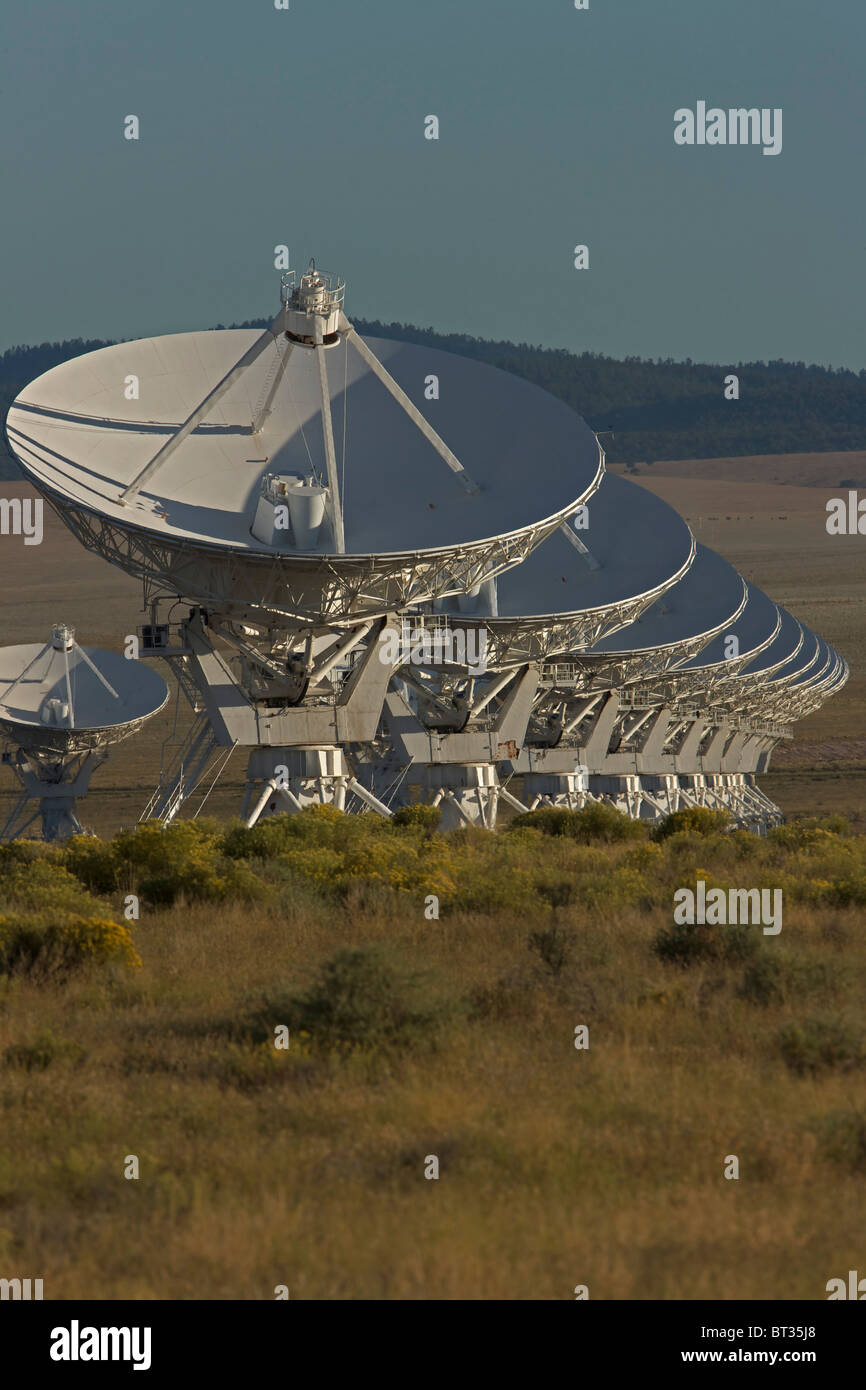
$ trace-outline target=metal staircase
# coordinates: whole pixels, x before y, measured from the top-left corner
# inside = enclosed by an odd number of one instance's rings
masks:
[[[140,822],[155,818],[167,825],[173,820],[184,801],[200,783],[216,750],[220,748],[206,713],[202,712],[197,715],[168,765],[163,767],[158,785],[139,818]],[[224,756],[216,772],[218,777],[233,749],[222,746]]]

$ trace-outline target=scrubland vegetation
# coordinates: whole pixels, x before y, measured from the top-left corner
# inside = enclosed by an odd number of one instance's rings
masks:
[[[46,1298],[271,1298],[281,1284],[296,1298],[570,1298],[579,1283],[595,1298],[824,1298],[826,1281],[862,1266],[866,1244],[866,1026],[864,1022],[866,843],[839,818],[791,823],[759,839],[708,813],[680,813],[653,832],[597,805],[584,812],[536,811],[496,835],[469,829],[439,834],[435,813],[416,807],[388,822],[321,809],[246,827],[210,821],[141,826],[107,841],[81,837],[61,847],[19,842],[0,850],[0,1275],[43,1278]],[[673,893],[700,877],[710,886],[782,889],[785,925],[774,938],[753,927],[673,928]],[[124,1178],[128,1155],[139,1158],[140,1178]],[[739,1158],[739,1179],[723,1176],[731,1154]],[[424,1178],[430,1155],[439,1161],[439,1179]],[[579,1027],[588,1027],[588,1049],[573,1045]]]

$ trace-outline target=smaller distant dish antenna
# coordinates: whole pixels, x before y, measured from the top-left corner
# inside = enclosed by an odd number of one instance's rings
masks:
[[[75,801],[87,793],[92,773],[108,758],[108,747],[134,734],[145,721],[165,706],[169,690],[162,676],[143,663],[109,651],[78,646],[71,626],[56,624],[47,643],[0,648],[0,734],[8,743],[1,760],[12,770],[23,790],[0,833],[0,839],[14,839],[21,835],[40,817],[43,840],[62,840],[82,832]],[[29,804],[35,799],[39,803],[35,811]]]

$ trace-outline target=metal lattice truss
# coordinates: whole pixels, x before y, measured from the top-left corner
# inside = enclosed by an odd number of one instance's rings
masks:
[[[259,633],[196,609],[179,625],[152,623],[141,629],[141,654],[166,659],[195,718],[183,737],[173,737],[164,745],[160,781],[143,814],[170,822],[216,766],[216,777],[237,747],[249,751],[244,814],[251,825],[261,816],[315,804],[333,804],[343,809],[348,794],[382,815],[390,813],[355,777],[346,752],[352,744],[370,745],[375,738],[392,669],[383,641],[398,634],[393,618],[369,620],[315,642],[309,635],[296,656],[292,638],[277,628]]]
[[[819,664],[807,679],[793,677],[787,681],[781,680],[774,683],[775,688],[771,688],[765,692],[763,708],[773,717],[783,717],[792,722],[802,719],[816,710],[832,695],[846,684],[849,674],[847,663],[835,653],[828,649],[826,660]]]
[[[575,805],[575,796],[606,799],[633,816],[656,817],[691,804],[726,810],[737,823],[759,828],[781,821],[781,814],[754,784],[754,773],[766,771],[775,746],[792,735],[790,721],[812,710],[843,685],[849,672],[844,661],[826,648],[805,668],[775,682],[766,674],[740,678],[740,700],[700,707],[681,699],[667,703],[640,685],[571,697],[560,720],[559,737],[551,742],[536,715],[527,735],[528,743],[513,767],[523,778],[523,797],[531,805]]]
[[[405,556],[363,555],[340,558],[339,565],[326,556],[317,557],[251,552],[179,538],[165,538],[130,524],[120,524],[102,514],[48,496],[52,507],[84,547],[142,581],[146,604],[162,598],[182,598],[222,613],[263,622],[299,620],[312,627],[335,626],[353,616],[374,617],[465,592],[521,563],[561,525],[597,489],[602,465],[592,485],[573,503],[551,517],[510,534],[464,544],[459,548],[420,551]]]
[[[597,779],[605,783],[591,792],[579,786],[574,788],[544,783],[535,790],[531,800],[531,809],[547,806],[563,806],[580,810],[590,799],[609,804],[634,819],[659,820],[682,809],[698,807],[726,812],[736,824],[761,831],[784,820],[783,815],[747,774],[728,774],[684,776],[667,774],[659,776],[630,775],[618,778]]]
[[[758,697],[770,684],[775,673],[789,663],[802,647],[803,633],[794,652],[787,652],[776,662],[749,676],[747,668],[771,643],[775,634],[760,646],[744,654],[693,670],[675,670],[665,684],[664,697],[674,702],[683,700],[722,710],[746,698],[754,691]]]
[[[504,762],[517,757],[524,738],[538,679],[538,666],[532,663],[477,679],[452,679],[437,672],[422,672],[403,667],[393,681],[386,697],[379,735],[371,745],[355,749],[361,782],[390,808],[411,804],[416,797],[442,809],[443,827],[474,823],[493,830],[501,801],[522,812],[528,809],[500,778],[499,769]]]
[[[105,728],[59,729],[48,726],[17,724],[6,726],[0,723],[0,734],[35,758],[48,760],[74,756],[103,749],[137,733],[151,716],[147,715],[125,722],[122,726],[112,725]]]
[[[612,604],[574,612],[543,617],[504,617],[474,618],[457,614],[419,614],[416,623],[431,630],[482,634],[487,666],[492,670],[519,666],[531,661],[547,661],[558,655],[588,648],[635,622],[666,592],[686,575],[694,557],[695,545],[694,539],[688,558],[676,573],[652,589]],[[479,639],[477,635],[474,642],[477,650]]]
[[[716,675],[713,682],[674,689],[671,703],[677,708],[685,700],[712,711],[717,718],[728,720],[749,720],[763,724],[783,723],[790,724],[816,709],[833,693],[844,685],[848,677],[848,665],[831,649],[822,645],[808,664],[786,675],[776,674],[791,662],[791,655],[757,673],[741,672],[733,677],[726,672]]]
[[[752,718],[725,718],[720,715],[694,710],[668,710],[668,722],[665,728],[661,752],[663,758],[673,757],[685,761],[695,759],[700,766],[711,755],[720,758],[729,751],[732,737],[738,734],[743,749],[748,744],[752,752],[759,751],[763,756],[781,741],[792,738],[791,725]]]
[[[38,819],[41,824],[42,838],[47,841],[60,841],[84,832],[77,810],[77,799],[86,796],[93,773],[109,756],[104,747],[94,747],[60,755],[57,750],[19,749],[4,754],[3,761],[13,772],[22,790],[0,832],[0,840],[13,840],[21,836]]]
[[[739,616],[746,602],[745,589],[743,599],[736,612],[713,630],[682,643],[634,652],[602,654],[592,653],[574,654],[568,662],[553,662],[543,668],[540,686],[539,709],[568,704],[593,693],[602,694],[610,690],[629,691],[631,699],[640,701],[644,706],[682,703],[724,706],[726,696],[736,696],[742,690],[735,683],[737,677],[774,640],[782,620],[762,643],[737,656],[692,671],[684,669],[684,663],[691,660]],[[791,652],[760,675],[767,678],[793,658]]]
[[[652,686],[663,676],[697,655],[739,618],[747,602],[747,590],[744,582],[740,601],[732,613],[713,628],[692,637],[670,645],[632,651],[601,653],[572,649],[565,660],[555,660],[543,665],[540,681],[538,707],[539,712],[565,703],[579,695],[618,689],[640,683]],[[744,655],[737,663],[738,670],[755,656],[762,647]],[[659,699],[665,699],[668,693],[659,688]]]
[[[598,692],[570,705],[558,741],[546,746],[538,739],[526,745],[512,767],[521,779],[522,797],[531,806],[574,806],[590,799],[606,801],[632,817],[656,819],[687,806],[699,805],[728,811],[736,823],[761,828],[782,819],[777,809],[754,786],[754,771],[765,770],[771,753],[780,739],[791,735],[789,729],[745,720],[729,723],[698,710],[675,710],[668,706],[643,702],[631,691]]]

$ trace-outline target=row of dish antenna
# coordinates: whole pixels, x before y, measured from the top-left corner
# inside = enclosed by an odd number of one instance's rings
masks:
[[[685,805],[717,805],[758,830],[780,817],[754,781],[791,725],[845,683],[848,668],[831,648],[700,544],[674,508],[606,470],[601,441],[570,408],[527,382],[472,360],[405,342],[361,338],[344,313],[344,283],[311,267],[283,279],[279,311],[266,329],[190,333],[120,344],[64,363],[27,386],[10,408],[6,433],[25,474],[86,548],[141,579],[149,621],[141,626],[141,662],[77,646],[63,627],[44,646],[0,651],[0,721],[23,792],[4,833],[22,834],[33,796],[41,802],[42,831],[50,839],[80,830],[75,804],[106,749],[164,706],[169,688],[148,662],[160,659],[190,707],[189,736],[164,754],[156,789],[143,814],[170,821],[194,793],[208,790],[236,749],[248,750],[242,815],[248,821],[322,802],[383,815],[418,800],[441,806],[445,823],[495,825],[502,802],[517,810],[603,798],[632,815],[655,818]],[[140,383],[135,401],[121,389],[131,375]]]

